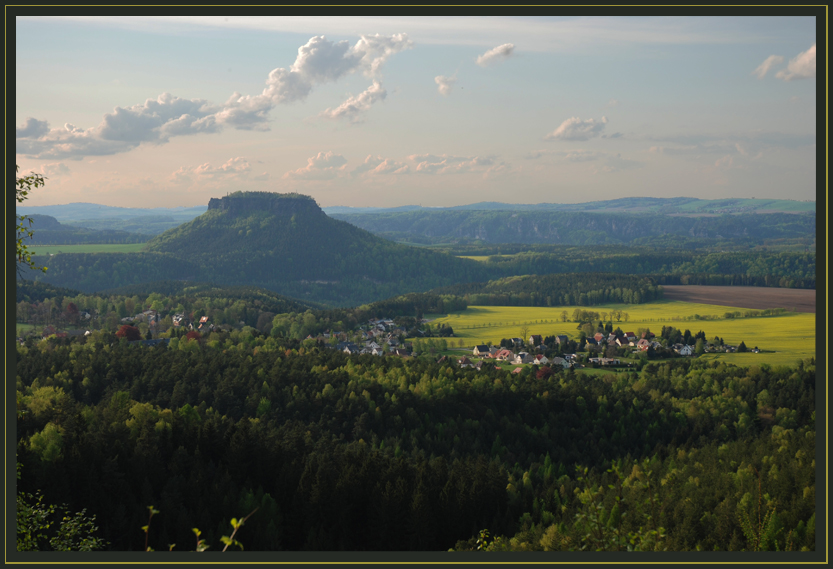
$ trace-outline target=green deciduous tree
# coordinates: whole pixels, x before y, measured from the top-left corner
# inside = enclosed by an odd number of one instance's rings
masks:
[[[95,523],[95,516],[88,516],[85,509],[70,515],[65,506],[61,508],[51,504],[45,504],[43,495],[39,491],[34,495],[18,491],[16,506],[17,540],[17,551],[28,551],[50,550],[59,551],[91,551],[102,548],[106,545],[105,541],[93,535],[98,529]],[[20,480],[20,463],[17,467],[17,476]]]
[[[18,275],[21,275],[22,269],[25,268],[46,272],[47,267],[37,267],[32,258],[32,254],[24,243],[24,238],[33,238],[33,232],[31,226],[33,222],[32,218],[16,214],[16,247],[17,269]],[[23,177],[16,177],[16,199],[18,203],[22,203],[28,196],[29,192],[36,188],[41,187],[45,184],[45,178],[38,174],[33,173]],[[19,170],[19,166],[16,166],[16,174]]]

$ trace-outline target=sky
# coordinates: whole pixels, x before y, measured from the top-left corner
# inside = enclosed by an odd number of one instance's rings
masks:
[[[762,198],[816,200],[816,19],[812,17],[242,17],[60,17],[16,17],[16,159],[21,175],[34,171],[47,177],[45,186],[31,193],[27,206],[87,202],[126,207],[198,206],[234,191],[297,192],[315,197],[320,206],[451,206],[487,201],[514,203],[574,203],[630,197]]]

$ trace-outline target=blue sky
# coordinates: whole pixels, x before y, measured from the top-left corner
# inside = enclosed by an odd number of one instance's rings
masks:
[[[483,201],[572,203],[632,196],[723,198],[736,197],[815,199],[816,175],[815,18],[589,17],[549,18],[175,17],[17,17],[16,21],[16,86],[17,162],[23,172],[36,171],[49,177],[46,186],[30,195],[30,206],[83,201],[129,207],[195,206],[234,190],[298,192],[313,196],[321,206],[449,206]]]

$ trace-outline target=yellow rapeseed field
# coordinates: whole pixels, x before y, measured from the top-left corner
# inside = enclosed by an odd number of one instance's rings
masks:
[[[639,305],[614,304],[590,307],[563,306],[555,307],[527,307],[471,306],[465,311],[448,315],[426,315],[434,324],[445,323],[453,327],[456,339],[462,339],[466,346],[491,342],[498,345],[502,338],[519,337],[523,327],[528,329],[527,335],[538,334],[545,336],[564,334],[571,338],[578,338],[577,322],[562,322],[561,313],[566,310],[569,319],[576,308],[602,313],[620,310],[628,315],[627,321],[613,322],[625,332],[636,332],[640,328],[648,328],[658,336],[663,326],[673,326],[681,330],[689,329],[693,335],[702,329],[710,341],[717,335],[730,345],[736,345],[743,341],[751,350],[755,345],[766,352],[757,354],[705,354],[703,358],[716,359],[739,365],[749,365],[755,363],[767,363],[771,365],[792,365],[798,360],[815,356],[815,314],[799,313],[788,313],[779,316],[726,319],[722,316],[727,312],[738,311],[742,313],[750,309],[663,300]],[[685,319],[696,315],[717,317],[716,321]]]

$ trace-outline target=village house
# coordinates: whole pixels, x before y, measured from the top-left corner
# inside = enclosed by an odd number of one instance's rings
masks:
[[[568,337],[565,335],[556,335],[555,338],[555,343],[561,345],[566,344],[568,341]]]
[[[473,355],[489,357],[491,354],[490,346],[482,344],[480,345],[476,345],[473,350]]]
[[[641,351],[647,351],[650,346],[650,342],[647,339],[643,338],[636,343],[637,348]]]
[[[470,367],[474,367],[473,363],[467,356],[463,356],[459,361],[458,359],[458,363],[461,368]]]
[[[519,352],[512,361],[512,363],[517,364],[528,364],[533,363],[534,358],[530,354],[526,352]]]
[[[536,365],[544,365],[550,363],[548,359],[544,356],[544,355],[540,354],[534,357],[532,363]]]
[[[589,362],[604,366],[615,365],[620,365],[620,360],[612,358],[589,358],[588,360]]]
[[[552,367],[560,366],[564,369],[570,368],[570,363],[566,359],[559,357],[553,357],[550,363]]]
[[[542,336],[540,335],[532,335],[529,337],[528,344],[532,346],[536,346],[542,344]]]
[[[501,349],[494,354],[494,358],[500,361],[507,361],[515,358],[515,354],[511,350],[505,349]]]
[[[690,356],[694,354],[694,347],[690,345],[684,345],[679,351],[680,355],[686,356]]]

